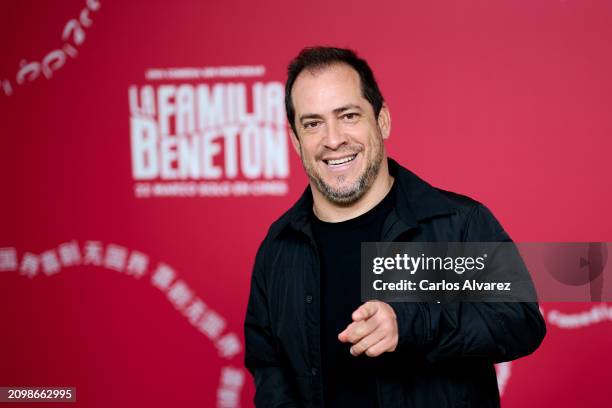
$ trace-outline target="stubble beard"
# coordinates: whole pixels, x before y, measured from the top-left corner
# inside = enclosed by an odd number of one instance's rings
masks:
[[[352,204],[359,200],[370,188],[374,182],[380,170],[381,165],[384,158],[384,147],[381,139],[379,138],[373,147],[374,151],[374,155],[371,160],[368,160],[366,168],[354,183],[346,187],[335,187],[324,181],[315,168],[305,161],[302,152],[302,164],[309,178],[314,184],[320,193],[322,194],[331,202],[338,205],[347,206]],[[346,176],[340,174],[336,179],[339,185],[344,182]]]

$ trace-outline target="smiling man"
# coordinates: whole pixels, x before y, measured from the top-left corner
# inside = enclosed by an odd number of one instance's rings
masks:
[[[390,190],[393,180],[388,171],[382,139],[387,138],[390,130],[390,118],[387,106],[381,105],[375,113],[374,108],[361,94],[360,78],[356,71],[348,65],[338,64],[328,67],[302,71],[295,80],[290,101],[293,105],[294,117],[292,140],[311,182],[316,187],[311,191],[315,197],[315,211],[321,211],[319,219],[352,218],[375,204]],[[342,211],[344,215],[337,214],[337,210]]]
[[[309,186],[296,204],[272,225],[256,256],[245,323],[245,364],[254,376],[256,389],[255,402],[258,407],[430,407],[457,406],[490,407],[500,406],[493,363],[514,359],[533,352],[544,338],[545,326],[536,304],[528,303],[386,303],[378,301],[360,301],[360,242],[389,241],[495,242],[511,240],[487,208],[468,197],[436,189],[387,157],[384,143],[391,131],[391,116],[368,64],[350,50],[326,47],[305,48],[289,65],[285,102],[292,141],[309,179]]]

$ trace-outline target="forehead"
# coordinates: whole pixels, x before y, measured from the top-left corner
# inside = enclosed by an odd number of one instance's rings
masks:
[[[296,113],[322,113],[332,111],[338,107],[350,104],[356,104],[364,107],[369,103],[363,98],[361,89],[360,78],[357,72],[353,68],[346,64],[334,64],[334,65],[311,69],[304,70],[297,77],[292,89],[292,99]]]

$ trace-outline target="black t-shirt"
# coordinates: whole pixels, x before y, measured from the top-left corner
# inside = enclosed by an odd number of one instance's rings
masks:
[[[337,223],[322,222],[312,213],[313,233],[320,257],[321,279],[321,339],[324,403],[325,407],[377,407],[376,372],[377,360],[363,354],[357,357],[352,356],[349,351],[351,344],[340,342],[337,337],[352,321],[351,315],[361,305],[360,252],[362,242],[376,242],[381,240],[383,222],[393,208],[396,188],[394,183],[392,189],[380,203],[369,211],[353,219]]]

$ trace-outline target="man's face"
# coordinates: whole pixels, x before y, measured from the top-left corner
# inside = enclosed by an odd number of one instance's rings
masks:
[[[366,193],[378,176],[381,164],[386,158],[383,139],[389,137],[390,123],[387,107],[383,106],[379,118],[375,118],[372,106],[362,95],[359,75],[353,68],[345,64],[336,64],[312,71],[306,70],[299,74],[292,89],[292,98],[295,109],[295,124],[298,134],[293,136],[292,140],[312,184],[331,202],[342,205],[348,205],[356,201]]]

